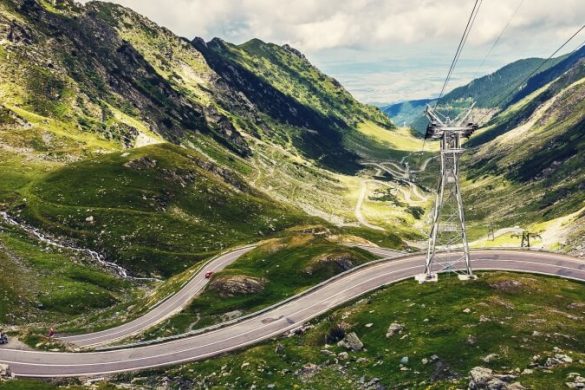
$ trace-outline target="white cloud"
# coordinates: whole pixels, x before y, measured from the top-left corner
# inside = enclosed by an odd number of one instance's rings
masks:
[[[441,56],[449,63],[475,0],[178,0],[163,2],[159,0],[114,0],[113,2],[128,6],[185,37],[201,36],[206,39],[216,36],[238,43],[254,38],[280,43],[289,43],[307,53],[310,58],[323,58],[326,53],[341,62],[356,61],[355,54],[367,56],[374,62],[389,58],[419,61]],[[585,21],[585,2],[581,0],[525,0],[493,55],[505,62],[528,56],[546,56]],[[483,0],[483,4],[462,58],[481,58],[506,24],[521,0]],[[334,74],[344,83],[351,77],[340,68],[339,73]],[[361,98],[368,100],[378,99],[364,94]],[[445,70],[436,68],[435,72],[442,75]]]

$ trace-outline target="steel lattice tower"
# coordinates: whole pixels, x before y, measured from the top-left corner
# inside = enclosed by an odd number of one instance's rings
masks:
[[[448,270],[458,273],[460,279],[467,280],[475,277],[470,264],[469,247],[466,234],[465,218],[459,178],[459,159],[464,150],[462,146],[462,138],[471,136],[479,126],[468,121],[473,106],[453,120],[446,118],[442,119],[436,111],[428,106],[425,112],[430,121],[425,138],[440,140],[440,152],[441,170],[435,206],[432,217],[432,227],[429,239],[424,273],[415,277],[421,283],[439,280],[433,266],[437,265],[438,271]],[[440,250],[441,254],[436,253]]]

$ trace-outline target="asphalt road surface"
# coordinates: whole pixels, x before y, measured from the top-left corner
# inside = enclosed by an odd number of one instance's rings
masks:
[[[105,345],[118,341],[143,332],[148,329],[180,312],[190,303],[193,298],[203,291],[209,280],[205,278],[205,273],[209,271],[218,272],[222,270],[246,253],[252,250],[256,246],[247,246],[219,256],[213,259],[196,274],[180,291],[163,301],[150,311],[143,316],[117,327],[98,332],[65,337],[59,337],[61,341],[73,344],[83,348]]]
[[[8,364],[15,375],[34,377],[55,377],[94,376],[170,365],[204,359],[258,343],[299,327],[305,322],[377,288],[410,278],[423,271],[424,255],[416,254],[374,264],[333,280],[310,292],[271,310],[229,326],[198,335],[154,345],[100,352],[66,353],[10,350],[0,350],[0,363]],[[550,253],[501,250],[479,250],[472,253],[472,264],[475,270],[497,270],[543,274],[581,281],[585,281],[585,262],[571,257]]]

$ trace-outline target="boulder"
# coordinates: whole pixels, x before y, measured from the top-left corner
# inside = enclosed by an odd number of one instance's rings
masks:
[[[571,373],[567,376],[568,382],[567,380],[566,385],[568,388],[575,389],[585,389],[585,378],[578,373],[575,372]]]
[[[470,378],[469,389],[471,390],[487,388],[487,385],[490,380],[493,379],[493,372],[491,369],[483,367],[475,367],[469,372]]]
[[[223,298],[232,297],[240,295],[247,295],[259,293],[264,290],[266,283],[266,279],[242,275],[236,275],[234,276],[218,277],[211,282],[209,286],[210,289],[217,292]]]
[[[486,363],[490,363],[498,359],[499,357],[497,354],[493,353],[487,355],[482,358],[482,361]]]
[[[397,334],[401,334],[405,327],[405,326],[399,323],[395,322],[393,322],[389,327],[387,331],[386,336],[388,338],[393,336]]]
[[[355,332],[351,332],[345,336],[343,340],[339,341],[337,345],[355,351],[360,351],[362,350],[364,346],[363,344]]]
[[[307,363],[297,372],[301,380],[305,381],[309,379],[319,372],[321,368],[317,365],[312,363]]]
[[[505,374],[501,375],[495,374],[491,369],[483,367],[475,367],[470,372],[469,390],[476,390],[484,389],[489,390],[522,390],[526,388],[519,382],[510,383],[517,378],[515,375]]]
[[[0,378],[10,377],[11,375],[10,367],[8,365],[4,364],[0,364]]]
[[[305,273],[310,274],[318,271],[323,268],[333,267],[337,271],[341,272],[346,271],[354,267],[354,257],[351,253],[344,252],[340,253],[327,254],[317,257],[312,260],[304,270]]]

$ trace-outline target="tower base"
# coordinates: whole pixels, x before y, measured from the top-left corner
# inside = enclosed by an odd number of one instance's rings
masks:
[[[463,281],[476,280],[479,278],[475,275],[459,274],[458,277],[458,279]]]
[[[424,274],[419,274],[415,276],[415,280],[419,282],[419,284],[421,284],[431,282],[438,282],[438,274],[434,273],[430,274],[422,273]]]

